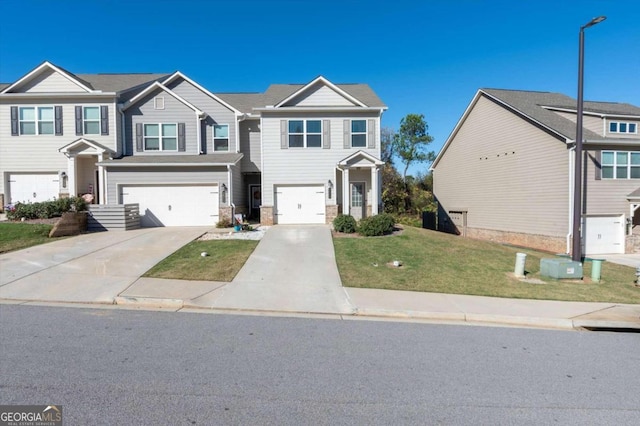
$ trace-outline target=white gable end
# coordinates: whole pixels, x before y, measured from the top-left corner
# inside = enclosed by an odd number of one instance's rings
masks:
[[[306,91],[290,101],[286,106],[316,107],[321,106],[325,106],[329,107],[334,106],[354,106],[355,104],[328,86],[321,84]]]
[[[49,93],[72,92],[82,92],[86,93],[86,90],[60,73],[51,69],[47,69],[10,91],[13,93]]]

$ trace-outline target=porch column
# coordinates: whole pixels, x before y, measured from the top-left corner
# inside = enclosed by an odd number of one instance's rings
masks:
[[[77,196],[76,181],[76,154],[68,154],[68,183],[69,197],[73,197]]]
[[[372,215],[376,215],[379,213],[378,209],[379,203],[379,199],[378,176],[378,171],[376,166],[371,167],[371,195],[372,211]]]
[[[98,179],[99,197],[98,204],[107,204],[106,199],[105,177],[104,174],[104,166],[98,165]],[[104,159],[104,154],[99,152],[98,157],[98,163],[102,162]]]
[[[345,168],[343,171],[343,215],[350,215],[350,201],[349,168]]]

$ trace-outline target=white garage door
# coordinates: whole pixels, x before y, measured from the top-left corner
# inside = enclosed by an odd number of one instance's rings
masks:
[[[585,217],[585,228],[583,232],[585,237],[585,255],[625,253],[625,220],[624,215],[620,216]]]
[[[196,185],[156,185],[132,186],[121,186],[121,195],[120,200],[122,204],[135,203],[139,204],[141,219],[141,226],[147,227],[168,226],[207,226],[214,225],[218,222],[219,206],[218,189],[217,185],[200,186]]]
[[[277,186],[275,191],[276,209],[276,220],[278,224],[325,224],[325,192],[324,185],[312,186]]]
[[[39,202],[52,200],[59,197],[59,176],[55,173],[51,174],[13,174],[9,175],[10,202],[14,204],[18,202],[26,203],[29,202]]]

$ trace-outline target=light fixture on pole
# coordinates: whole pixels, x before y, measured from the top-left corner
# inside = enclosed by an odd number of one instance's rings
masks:
[[[574,185],[573,216],[572,229],[572,261],[581,262],[582,255],[580,230],[582,214],[582,161],[583,127],[583,88],[584,66],[584,29],[597,24],[605,20],[607,16],[600,16],[593,19],[586,24],[580,27],[579,36],[579,54],[578,77],[577,121],[576,129],[575,150]]]

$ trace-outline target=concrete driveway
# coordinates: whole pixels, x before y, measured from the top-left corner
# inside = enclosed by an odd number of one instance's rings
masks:
[[[190,301],[189,306],[217,308],[290,312],[305,312],[343,314],[352,314],[355,310],[342,286],[336,263],[330,228],[325,225],[279,225],[270,228],[246,263],[231,283]]]
[[[113,298],[125,290],[150,268],[176,250],[206,232],[210,228],[204,227],[169,227],[165,228],[146,228],[132,231],[91,233],[0,255],[0,298],[18,300],[102,303],[113,303]]]

